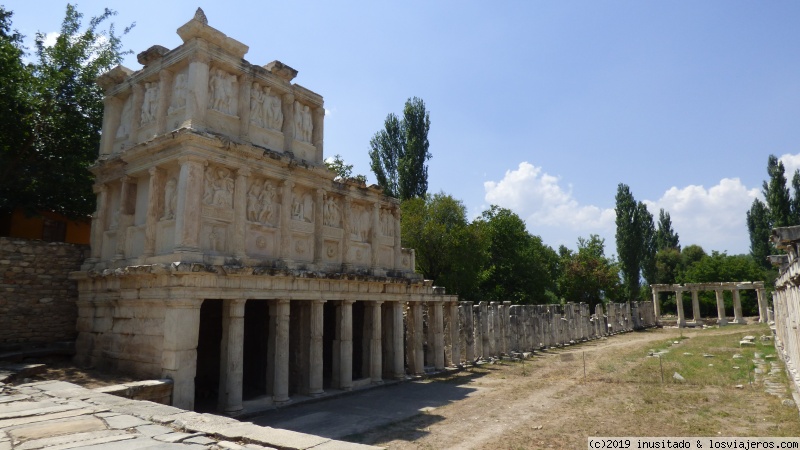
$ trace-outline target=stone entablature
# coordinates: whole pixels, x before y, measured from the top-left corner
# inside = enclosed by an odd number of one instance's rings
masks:
[[[674,292],[676,296],[676,301],[678,321],[678,326],[683,327],[687,326],[682,299],[682,294],[687,291],[691,292],[694,324],[696,326],[702,325],[702,319],[700,313],[698,293],[702,291],[714,291],[716,295],[716,300],[718,312],[718,324],[722,326],[728,324],[724,303],[724,291],[728,290],[732,291],[734,308],[734,322],[741,324],[747,323],[742,315],[742,310],[739,292],[742,290],[751,289],[757,292],[759,311],[759,322],[767,322],[767,301],[765,295],[764,282],[719,282],[675,284],[651,284],[656,319],[660,317],[660,312],[659,292]]]

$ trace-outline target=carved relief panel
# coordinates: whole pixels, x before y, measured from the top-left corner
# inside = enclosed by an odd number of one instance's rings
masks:
[[[353,203],[351,207],[350,216],[350,239],[359,242],[369,242],[369,239],[371,227],[370,208],[360,204]]]
[[[159,89],[159,83],[154,81],[152,82],[146,82],[144,85],[144,93],[141,107],[140,120],[140,126],[144,127],[155,123],[158,105]]]
[[[295,139],[302,142],[311,143],[313,127],[312,116],[310,108],[308,105],[304,105],[298,101],[295,101],[294,110]]]
[[[209,108],[230,116],[236,116],[238,105],[238,84],[237,77],[218,67],[211,69],[209,75]]]
[[[335,196],[326,193],[323,200],[323,225],[328,227],[337,228],[342,228],[342,212],[341,201]]]
[[[123,139],[129,137],[132,118],[133,110],[133,95],[129,95],[123,102],[123,106],[121,112],[119,124],[116,131],[115,138],[119,139]]]
[[[248,221],[271,227],[276,226],[279,222],[279,215],[280,209],[278,201],[278,191],[273,181],[259,178],[253,178],[250,182],[247,194],[247,202],[246,213]]]
[[[296,188],[293,193],[292,197],[291,212],[291,219],[297,222],[312,224],[314,220],[313,198],[311,193],[308,189]]]
[[[280,131],[283,123],[283,115],[280,97],[272,94],[270,87],[262,87],[259,83],[255,82],[251,86],[250,111],[250,119],[251,123],[259,127]]]

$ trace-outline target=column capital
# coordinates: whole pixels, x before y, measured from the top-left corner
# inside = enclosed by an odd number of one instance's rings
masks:
[[[245,167],[241,167],[241,168],[236,169],[236,174],[237,176],[246,178],[250,176],[251,175],[251,171],[249,168]]]
[[[103,183],[101,184],[97,184],[93,185],[93,192],[96,194],[105,194],[107,193],[109,188],[108,188],[107,184]]]
[[[348,305],[353,305],[355,302],[355,300],[345,299],[340,301],[343,303],[341,304]]]
[[[208,161],[206,159],[196,155],[185,155],[178,158],[178,163],[182,166],[187,165],[193,163],[193,164],[208,165]]]
[[[246,299],[231,299],[230,302],[229,317],[244,317],[245,311]]]
[[[277,299],[275,300],[277,305],[286,305],[290,304],[290,299],[283,298],[281,299]]]
[[[385,301],[381,300],[373,300],[375,301],[370,301],[374,306],[378,306],[382,305]]]
[[[157,166],[152,166],[154,167],[150,167],[148,170],[149,175],[152,176],[156,175],[156,174],[164,171],[165,170]]]

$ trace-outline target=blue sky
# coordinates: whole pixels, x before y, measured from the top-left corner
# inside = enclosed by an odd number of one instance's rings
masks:
[[[513,209],[527,222],[529,230],[555,249],[562,244],[574,248],[578,237],[596,233],[606,238],[607,254],[615,253],[613,207],[618,183],[628,184],[637,200],[645,200],[656,217],[661,206],[670,212],[681,243],[736,254],[750,251],[744,216],[765,178],[768,154],[780,155],[791,172],[800,165],[800,2],[687,1],[669,2],[613,1],[512,1],[491,3],[470,1],[336,2],[199,2],[172,1],[100,2],[92,0],[77,4],[88,19],[107,6],[118,11],[115,21],[119,30],[134,21],[137,25],[123,41],[135,54],[157,43],[172,49],[182,43],[175,30],[192,17],[197,6],[203,7],[211,26],[251,47],[245,59],[259,66],[277,59],[300,71],[295,82],[323,95],[328,112],[325,125],[325,156],[339,154],[373,182],[367,155],[370,137],[381,128],[388,112],[400,113],[407,97],[422,97],[431,113],[429,192],[443,191],[463,201],[473,217],[493,203]],[[11,1],[14,27],[29,36],[58,31],[66,3],[47,1]],[[135,70],[141,67],[131,55],[123,64]]]

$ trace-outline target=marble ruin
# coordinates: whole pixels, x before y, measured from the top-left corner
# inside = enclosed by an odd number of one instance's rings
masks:
[[[732,291],[734,310],[734,322],[738,324],[747,323],[742,315],[740,290],[755,290],[757,294],[759,314],[759,322],[763,323],[767,321],[767,301],[763,282],[723,282],[719,283],[687,283],[683,285],[677,284],[655,284],[651,285],[655,315],[658,319],[661,314],[659,292],[674,292],[676,296],[677,320],[678,327],[695,326],[703,326],[703,321],[700,312],[698,293],[702,291],[714,291],[716,295],[716,300],[718,316],[717,322],[720,326],[727,325],[728,321],[725,310],[724,297],[724,292],[728,290]],[[685,291],[691,292],[692,302],[692,323],[686,321],[682,296]]]
[[[173,405],[192,409],[196,400],[215,396],[221,410],[233,415],[242,409],[243,396],[267,396],[277,403],[289,401],[291,394],[320,395],[326,387],[347,390],[362,380],[371,383],[404,376],[404,313],[422,319],[422,304],[436,316],[456,301],[414,273],[414,251],[401,248],[399,201],[383,196],[379,189],[338,180],[323,164],[324,105],[321,95],[292,82],[298,72],[277,60],[260,67],[244,60],[248,47],[209,26],[201,10],[177,31],[184,43],[172,51],[157,45],[137,55],[143,69],[135,71],[119,66],[98,79],[105,92],[105,111],[100,155],[92,170],[96,177],[97,211],[93,218],[91,256],[73,277],[79,283],[78,360],[83,363],[120,369],[146,377],[166,377],[174,379]],[[420,321],[408,321],[410,335],[422,334]],[[443,342],[436,341],[430,351],[443,354]],[[411,340],[411,347],[421,353],[423,341]]]
[[[119,66],[98,79],[105,92],[105,112],[99,157],[92,170],[96,177],[97,210],[93,217],[90,257],[73,276],[79,288],[76,357],[79,363],[125,371],[141,377],[162,377],[174,380],[172,404],[185,409],[214,409],[234,416],[243,411],[246,399],[278,405],[290,401],[293,395],[320,396],[327,390],[345,390],[484,358],[566,344],[656,324],[652,303],[613,304],[590,311],[587,304],[516,306],[509,303],[461,302],[415,273],[414,250],[401,248],[399,201],[382,195],[380,188],[337,179],[323,164],[324,105],[321,95],[292,82],[298,72],[277,60],[260,67],[243,59],[249,48],[209,26],[200,9],[195,17],[176,31],[184,43],[172,50],[156,45],[137,55],[144,68],[135,71]]]
[[[800,388],[800,336],[797,331],[800,324],[800,260],[797,253],[800,248],[800,226],[775,228],[772,232],[771,239],[777,248],[786,251],[785,255],[770,256],[771,263],[779,269],[779,275],[775,282],[775,289],[773,293],[774,315],[770,319],[774,320],[773,333],[775,337],[775,344],[780,356],[784,359],[789,376],[796,388]]]

